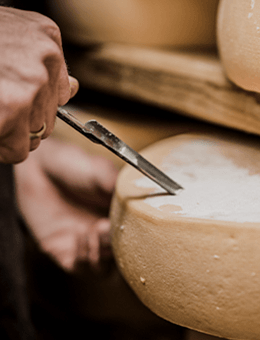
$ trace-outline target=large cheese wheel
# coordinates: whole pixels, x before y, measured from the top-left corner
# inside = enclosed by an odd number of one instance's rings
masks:
[[[118,267],[129,284],[143,303],[159,316],[174,323],[205,333],[230,339],[258,340],[260,331],[260,143],[258,139],[241,139],[195,134],[188,134],[169,138],[152,145],[143,152],[144,156],[185,188],[174,195],[170,195],[136,170],[128,165],[124,167],[119,176],[111,210],[113,248]]]
[[[210,45],[215,44],[215,19],[218,0],[135,0],[48,0],[49,6],[52,16],[60,26],[64,37],[75,43],[85,44],[92,42],[111,42],[130,43],[161,46],[170,45],[179,45],[183,46],[192,45]]]
[[[222,61],[228,77],[237,85],[247,90],[251,91],[260,92],[260,60],[259,56],[260,50],[260,2],[255,0],[220,0],[217,24],[217,33],[218,45]]]

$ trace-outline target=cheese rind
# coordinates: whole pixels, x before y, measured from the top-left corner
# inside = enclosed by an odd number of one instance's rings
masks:
[[[161,205],[151,204],[151,200],[156,201],[169,197],[162,190],[152,184],[148,185],[140,184],[143,179],[136,170],[127,165],[120,174],[111,210],[113,250],[120,270],[141,301],[155,313],[165,319],[177,324],[209,334],[231,339],[257,339],[260,332],[259,318],[260,314],[260,247],[260,211],[254,222],[247,222],[247,217],[243,218],[235,216],[234,210],[228,216],[219,220],[214,217],[194,217],[178,200],[182,194],[177,192],[174,204],[171,200]],[[241,141],[201,135],[183,135],[159,142],[144,151],[143,155],[164,171],[169,171],[170,162],[181,169],[187,170],[187,164],[191,164],[189,177],[198,182],[205,180],[192,172],[191,162],[198,163],[207,170],[208,163],[220,170],[219,178],[226,176],[223,166],[235,176],[241,169],[248,174],[241,181],[260,181],[260,169],[259,142],[246,140]],[[222,199],[231,205],[233,192],[223,191]],[[200,146],[204,143],[207,147],[202,154],[194,152],[196,145]],[[191,181],[180,182],[184,187],[184,191],[190,192]],[[237,193],[246,204],[243,193],[239,190],[241,183],[237,182]],[[181,150],[183,157],[174,160],[177,150]],[[199,202],[199,194],[189,199]],[[209,191],[208,201],[216,200]],[[219,152],[219,158],[209,156]],[[229,162],[217,162],[225,157]],[[188,152],[187,144],[194,151]],[[213,181],[217,181],[217,177],[213,173]],[[249,195],[246,200],[254,201]],[[204,186],[201,190],[208,190]],[[246,209],[243,213],[247,215]]]

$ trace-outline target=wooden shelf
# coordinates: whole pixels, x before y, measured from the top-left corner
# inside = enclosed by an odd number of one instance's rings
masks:
[[[257,99],[258,95],[239,88],[227,80],[221,64],[216,54],[208,52],[188,51],[164,51],[125,45],[113,44],[109,45],[101,45],[71,53],[67,57],[72,75],[78,78],[82,86],[151,104],[174,112],[178,112],[191,117],[256,134],[260,134],[260,106]]]

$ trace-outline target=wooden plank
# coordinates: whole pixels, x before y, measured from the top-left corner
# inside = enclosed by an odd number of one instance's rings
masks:
[[[256,134],[260,134],[260,107],[257,100],[257,95],[239,88],[227,80],[220,62],[216,54],[203,52],[163,51],[125,45],[101,45],[92,49],[69,54],[67,58],[73,75],[79,79],[82,86],[99,90],[151,104],[190,116],[214,123]]]

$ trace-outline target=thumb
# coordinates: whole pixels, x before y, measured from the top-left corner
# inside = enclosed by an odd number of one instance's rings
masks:
[[[79,83],[77,79],[71,76],[69,76],[70,90],[70,98],[74,97],[78,91],[79,87]]]

